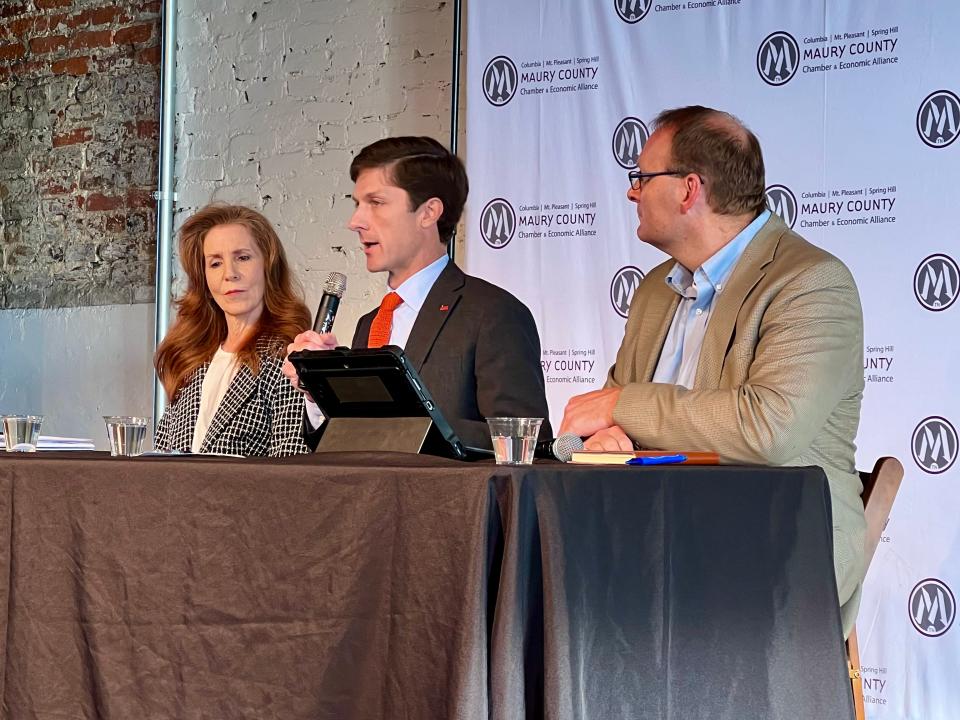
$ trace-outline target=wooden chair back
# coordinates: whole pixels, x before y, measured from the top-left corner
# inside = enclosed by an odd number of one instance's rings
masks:
[[[885,456],[877,460],[872,471],[859,473],[863,486],[862,500],[864,504],[867,527],[865,545],[865,569],[869,567],[887,522],[904,474],[904,469],[900,461],[894,457]],[[849,663],[849,670],[857,720],[865,720],[863,692],[857,636],[855,627],[847,640],[847,648]]]
[[[864,504],[867,528],[865,548],[865,567],[869,567],[889,517],[894,501],[903,479],[904,469],[898,458],[888,456],[877,459],[872,472],[859,472],[863,486],[862,500]]]

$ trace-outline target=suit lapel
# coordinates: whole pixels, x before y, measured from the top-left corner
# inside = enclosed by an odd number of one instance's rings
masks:
[[[364,349],[368,347],[369,334],[371,325],[377,311],[375,310],[361,317],[357,325],[351,347],[355,349]]]
[[[208,452],[210,447],[219,437],[227,426],[229,427],[237,413],[255,391],[257,382],[248,366],[242,364],[219,405],[201,445],[200,452]]]
[[[425,361],[436,341],[438,336],[444,325],[453,314],[461,298],[466,277],[462,271],[451,261],[446,266],[427,295],[414,323],[404,349],[406,355],[416,370],[420,372]]]
[[[765,275],[767,265],[772,261],[780,239],[786,231],[786,227],[776,215],[771,215],[741,255],[725,287],[716,300],[703,341],[695,381],[695,388],[718,388],[723,365],[735,328],[736,322],[747,296]]]

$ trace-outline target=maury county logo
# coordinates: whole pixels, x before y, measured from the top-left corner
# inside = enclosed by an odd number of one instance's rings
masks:
[[[482,238],[489,247],[496,249],[500,249],[506,246],[513,237],[516,227],[516,215],[512,206],[508,201],[502,198],[495,198],[486,204],[480,216],[480,230]]]
[[[612,152],[619,165],[625,169],[632,169],[637,167],[636,161],[637,157],[649,138],[649,133],[645,124],[636,117],[625,117],[618,125],[614,131],[612,141]]]
[[[518,87],[518,74],[516,66],[511,59],[505,56],[498,56],[489,61],[483,73],[482,84],[484,96],[494,106],[502,106],[508,103],[515,95]]]
[[[930,147],[939,148],[947,147],[955,141],[960,133],[960,98],[954,93],[947,90],[939,90],[927,96],[920,105],[917,115],[917,131],[922,141]]]
[[[956,605],[955,598],[951,590],[943,581],[933,578],[928,578],[917,584],[913,589],[909,598],[908,611],[911,622],[917,631],[926,636],[931,637],[941,636],[949,630],[953,623],[956,613]]]
[[[625,22],[632,24],[636,23],[643,19],[649,12],[653,4],[653,0],[613,0],[614,6],[619,17]]]
[[[911,444],[913,457],[917,465],[927,473],[938,474],[945,472],[953,465],[957,457],[958,443],[958,437],[956,429],[947,419],[937,416],[932,416],[924,419],[916,427],[913,433]]]
[[[610,300],[615,311],[623,318],[627,318],[635,290],[643,279],[645,274],[639,269],[633,266],[626,266],[617,271],[612,280],[610,288]]]
[[[914,293],[918,301],[924,308],[936,312],[943,311],[953,305],[957,298],[960,284],[960,268],[955,260],[946,254],[935,254],[927,257],[918,266],[914,276]]]
[[[770,85],[777,86],[783,85],[793,78],[799,68],[800,60],[799,46],[796,40],[788,33],[780,31],[768,35],[760,44],[757,55],[757,70],[763,80]]]
[[[771,212],[779,216],[789,228],[793,228],[797,218],[797,203],[796,198],[791,190],[787,187],[783,185],[772,185],[766,188],[765,193],[767,201],[767,205]]]

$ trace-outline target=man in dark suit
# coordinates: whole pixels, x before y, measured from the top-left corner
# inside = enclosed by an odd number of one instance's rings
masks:
[[[389,291],[379,306],[359,320],[352,344],[354,348],[377,347],[388,344],[401,346],[462,442],[468,446],[489,448],[491,444],[486,417],[544,417],[540,438],[551,437],[540,356],[539,336],[531,313],[520,301],[503,289],[462,272],[448,257],[447,250],[467,197],[468,181],[461,161],[436,141],[425,137],[398,137],[381,140],[363,148],[350,165],[356,208],[348,227],[359,235],[369,272],[387,272]],[[339,343],[334,335],[309,332],[298,335],[287,351],[335,348]],[[320,411],[308,397],[306,439],[314,448],[319,439]],[[286,361],[283,372],[297,386],[296,370]]]

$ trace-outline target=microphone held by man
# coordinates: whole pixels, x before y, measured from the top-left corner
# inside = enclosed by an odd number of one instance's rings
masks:
[[[346,289],[347,279],[343,273],[331,272],[326,279],[322,296],[314,320],[312,329],[299,334],[287,347],[287,355],[294,351],[307,350],[327,350],[336,348],[339,344],[337,338],[332,332],[333,326],[340,303]],[[285,360],[281,370],[295,388],[300,389],[299,380],[295,369],[289,361]],[[318,423],[323,417],[314,406],[307,405],[308,412],[315,416]],[[312,405],[312,398],[306,397]]]
[[[331,272],[328,276],[324,286],[324,289],[313,324],[313,332],[320,334],[331,333],[340,302],[346,289],[347,279],[343,273]]]

